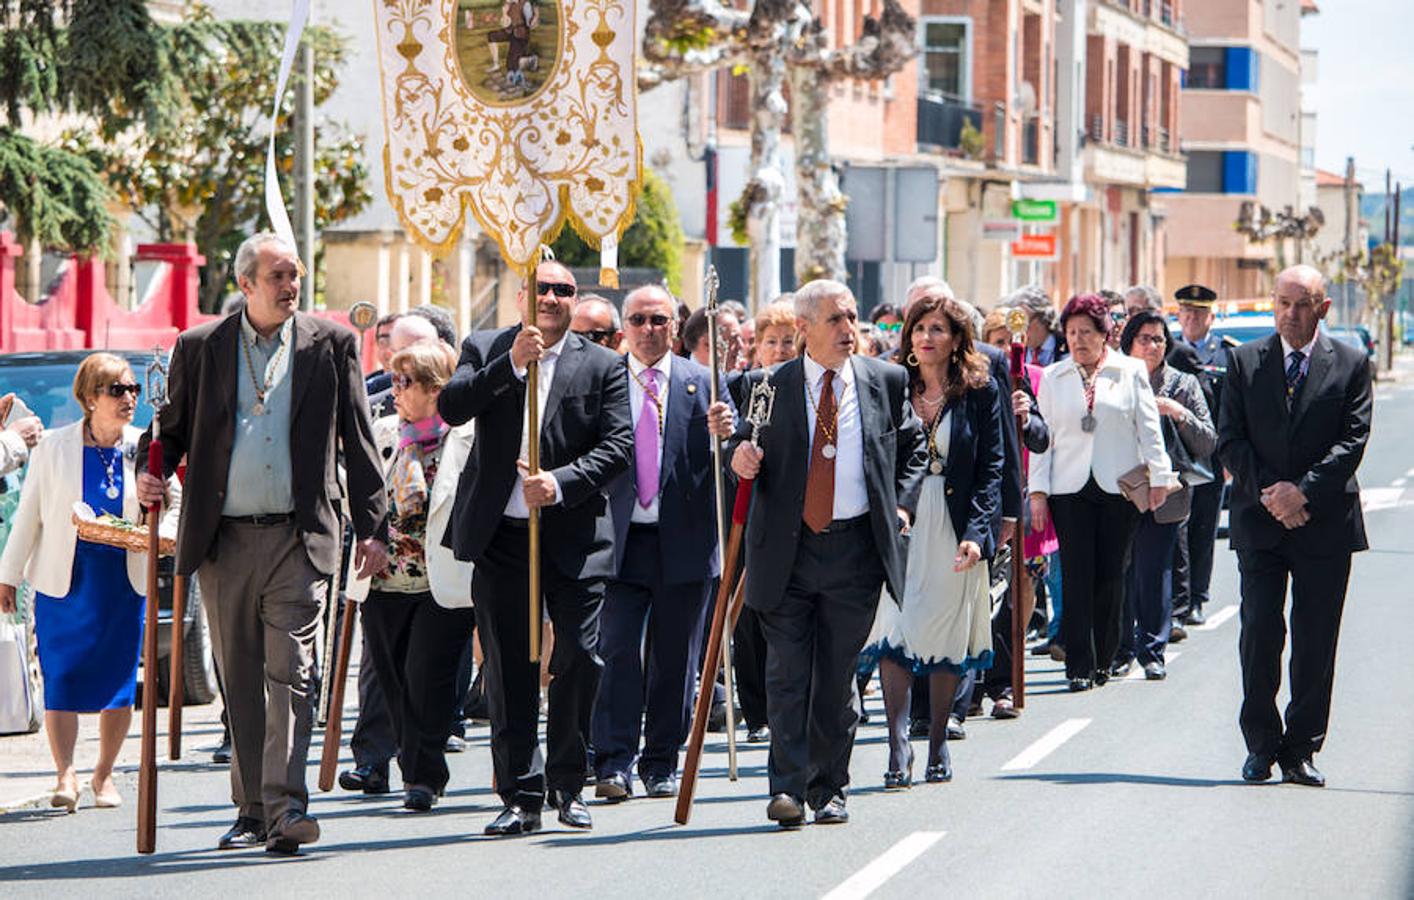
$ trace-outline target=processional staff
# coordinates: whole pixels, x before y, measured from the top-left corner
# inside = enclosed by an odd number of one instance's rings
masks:
[[[158,575],[160,544],[159,528],[162,503],[160,499],[148,507],[147,597],[143,641],[143,685],[136,843],[139,854],[155,853],[156,831],[157,783],[156,739],[158,695],[157,684]],[[148,472],[160,481],[164,481],[164,457],[160,437],[160,419],[163,408],[167,405],[167,369],[159,350],[145,370],[146,389],[153,411],[150,445],[148,451]],[[180,660],[173,658],[172,665],[174,671],[180,664]],[[180,629],[180,620],[174,619],[173,629]]]
[[[1012,533],[1011,584],[1012,627],[1011,632],[1013,704],[1019,710],[1025,707],[1025,636],[1032,610],[1033,598],[1025,576],[1024,531],[1024,514],[1019,514]],[[1012,391],[1020,390],[1026,375],[1024,357],[1024,337],[1029,318],[1024,310],[1015,307],[1007,314],[1007,327],[1012,336],[1011,351]],[[1013,416],[1019,457],[1024,451],[1024,428],[1021,416]],[[1016,509],[1024,511],[1027,503],[1027,494],[1023,469],[1020,488],[1021,496]]]

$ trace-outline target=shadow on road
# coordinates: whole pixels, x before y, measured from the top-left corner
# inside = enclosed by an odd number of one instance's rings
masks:
[[[1146,775],[1130,773],[1036,773],[998,775],[996,780],[1011,781],[1035,781],[1069,785],[1096,785],[1131,784],[1172,787],[1211,788],[1229,786],[1252,787],[1240,779],[1207,779]]]

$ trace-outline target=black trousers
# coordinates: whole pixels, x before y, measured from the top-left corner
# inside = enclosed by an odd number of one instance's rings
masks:
[[[766,641],[759,615],[754,609],[743,607],[733,633],[733,656],[735,683],[740,708],[738,713],[750,730],[767,724],[767,696],[765,678],[767,652]]]
[[[770,792],[791,794],[818,809],[835,796],[844,797],[849,781],[849,765],[860,706],[854,676],[857,657],[870,633],[885,576],[883,564],[869,530],[867,517],[861,517],[855,527],[819,535],[802,528],[792,572],[783,596],[768,609],[757,608],[767,643],[766,689],[771,740],[768,767]]]
[[[1191,487],[1191,506],[1189,516],[1180,528],[1174,569],[1173,588],[1173,608],[1175,619],[1199,609],[1208,603],[1223,485],[1220,479],[1210,483]]]
[[[671,776],[677,772],[678,752],[688,734],[711,580],[665,585],[658,527],[630,525],[620,575],[607,584],[601,620],[599,654],[605,663],[591,725],[595,768],[598,775],[628,774],[636,762],[641,777]]]
[[[357,683],[358,695],[358,714],[350,739],[350,747],[356,767],[370,767],[387,777],[390,761],[399,750],[393,719],[386,702],[384,690],[373,662],[365,623],[362,638],[361,661]]]
[[[1131,558],[1126,580],[1125,604],[1118,660],[1137,659],[1141,665],[1152,662],[1163,663],[1174,614],[1172,587],[1174,558],[1180,532],[1180,523],[1157,524],[1150,512],[1140,516],[1132,541]]]
[[[592,709],[603,665],[597,653],[604,588],[603,579],[569,579],[549,565],[542,565],[541,584],[544,607],[556,636],[550,662],[545,758],[541,754],[538,737],[540,665],[529,660],[528,583],[528,529],[521,523],[503,520],[481,560],[476,561],[471,590],[476,602],[476,627],[480,630],[486,675],[485,682],[491,724],[492,752],[497,789],[504,802],[537,812],[542,807],[546,788],[579,794],[584,784]]]
[[[397,741],[399,765],[405,787],[420,786],[440,795],[449,778],[444,746],[452,729],[458,703],[457,680],[459,659],[472,631],[474,616],[472,608],[448,609],[438,605],[430,593],[404,594],[372,590],[363,605],[364,632]]]
[[[1284,544],[1273,550],[1238,550],[1241,591],[1239,646],[1244,694],[1239,721],[1249,752],[1272,756],[1284,763],[1295,763],[1320,751],[1328,724],[1338,636],[1351,562],[1349,553],[1319,557],[1297,553]],[[1290,701],[1285,709],[1285,729],[1275,703],[1281,680],[1281,660],[1286,640],[1286,598],[1288,579],[1291,585],[1291,615]]]
[[[1066,652],[1066,673],[1068,678],[1091,678],[1096,671],[1110,668],[1119,643],[1124,599],[1126,559],[1139,511],[1121,495],[1105,493],[1091,477],[1078,493],[1050,496],[1049,506],[1060,543],[1064,605],[1061,632]]]

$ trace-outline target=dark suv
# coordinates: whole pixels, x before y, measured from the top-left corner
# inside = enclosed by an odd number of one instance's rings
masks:
[[[72,385],[79,363],[93,351],[77,350],[0,354],[0,395],[13,392],[40,417],[46,429],[53,429],[81,420],[81,410],[72,395]],[[195,578],[188,579],[184,627],[183,682],[185,703],[193,705],[210,703],[218,691],[209,628]],[[159,559],[158,572],[159,616],[157,690],[165,702],[169,689],[172,612],[173,558]],[[154,413],[146,395],[145,370],[153,358],[153,351],[112,351],[128,360],[138,381],[145,384],[132,424],[146,429]],[[18,502],[23,471],[0,479],[0,548],[8,537],[9,521]]]

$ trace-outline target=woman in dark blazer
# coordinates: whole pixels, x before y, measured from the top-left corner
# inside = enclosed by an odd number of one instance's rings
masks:
[[[886,624],[881,674],[890,738],[889,768],[885,775],[885,789],[904,789],[912,784],[913,752],[907,736],[913,675],[928,673],[932,710],[926,780],[947,781],[953,776],[945,731],[959,676],[968,669],[985,669],[991,664],[988,558],[995,552],[994,516],[999,507],[1004,454],[1000,393],[990,376],[988,360],[973,346],[970,318],[940,290],[930,290],[911,305],[902,330],[901,355],[910,377],[913,408],[926,426],[928,461],[909,544],[903,596],[898,608],[883,611],[893,619]]]

